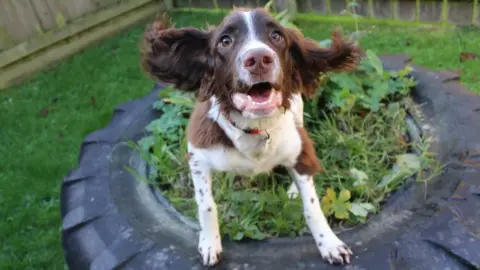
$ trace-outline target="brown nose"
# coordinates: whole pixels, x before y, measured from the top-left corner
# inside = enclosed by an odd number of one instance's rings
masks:
[[[243,65],[250,73],[258,75],[266,73],[272,70],[274,65],[274,57],[273,53],[265,49],[253,49],[246,52],[244,56]]]

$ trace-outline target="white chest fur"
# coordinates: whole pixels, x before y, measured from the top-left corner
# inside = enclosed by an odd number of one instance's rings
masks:
[[[223,115],[219,113],[219,107],[213,104],[209,112],[209,117],[215,120],[225,132],[235,146],[235,148],[231,148],[220,145],[206,149],[198,149],[189,144],[189,150],[194,155],[196,160],[216,171],[229,171],[244,175],[253,175],[271,171],[275,166],[282,165],[289,167],[294,166],[301,151],[301,139],[297,129],[301,120],[302,112],[296,112],[303,107],[303,104],[298,104],[298,100],[295,100],[291,110],[285,112],[275,119],[276,124],[255,135],[247,134],[231,125]]]

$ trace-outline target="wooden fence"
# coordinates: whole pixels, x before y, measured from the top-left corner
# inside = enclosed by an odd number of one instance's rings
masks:
[[[399,20],[426,22],[448,22],[453,24],[462,25],[480,24],[479,17],[479,9],[478,0],[460,1],[436,0],[331,0],[296,0],[300,12],[311,12],[323,14],[340,14],[353,2],[359,3],[355,9],[358,15],[365,17],[388,18]],[[262,6],[269,1],[267,0],[164,0],[174,7],[230,8],[234,5],[241,6]],[[286,6],[285,2],[291,0],[273,0],[277,9],[282,9]]]
[[[53,29],[61,28],[73,21],[91,13],[127,2],[142,4],[145,0],[19,0],[0,0],[0,51],[11,46],[34,36],[41,35]],[[404,20],[413,20],[430,22],[435,21],[446,21],[458,24],[478,24],[478,0],[457,2],[445,0],[441,1],[421,0],[356,0],[360,4],[356,9],[359,15],[369,17],[386,17]],[[177,7],[189,7],[230,8],[235,5],[263,6],[268,0],[165,0],[164,3]],[[340,14],[352,0],[297,0],[300,11],[311,11],[326,14]],[[284,2],[290,0],[275,0],[278,6],[285,6]]]
[[[149,19],[162,10],[162,1],[156,0],[0,0],[0,90],[20,81],[26,77],[62,59],[72,55],[90,45],[140,22]]]
[[[0,49],[10,46],[13,43],[24,40],[32,36],[44,33],[54,28],[60,28],[64,26],[69,22],[87,14],[119,2],[118,0],[25,0],[0,0]]]

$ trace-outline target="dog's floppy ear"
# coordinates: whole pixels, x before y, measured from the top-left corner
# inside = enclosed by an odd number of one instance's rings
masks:
[[[202,81],[210,65],[210,53],[209,42],[212,31],[203,31],[192,27],[176,28],[171,24],[168,17],[165,15],[156,20],[145,32],[141,49],[142,66],[146,72],[155,78],[164,82],[173,84],[177,89],[188,91],[195,91],[199,89]]]
[[[344,41],[339,30],[333,32],[332,37],[332,42],[330,48],[322,48],[318,42],[303,36],[299,30],[288,28],[287,32],[289,36],[291,44],[289,50],[294,63],[294,79],[297,84],[301,85],[302,93],[309,97],[314,94],[320,83],[320,75],[327,72],[335,72],[348,71],[354,69],[358,64],[360,57],[360,49],[352,43]]]

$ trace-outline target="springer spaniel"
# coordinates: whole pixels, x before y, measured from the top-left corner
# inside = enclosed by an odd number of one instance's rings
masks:
[[[212,193],[211,171],[228,171],[243,175],[252,175],[269,172],[278,165],[286,167],[295,184],[290,187],[289,194],[295,196],[299,193],[301,197],[306,221],[322,257],[330,263],[342,264],[351,262],[352,251],[335,235],[322,212],[312,176],[322,170],[311,140],[303,125],[303,105],[302,96],[312,96],[319,85],[319,75],[326,72],[351,70],[357,65],[360,51],[354,44],[345,42],[337,32],[333,32],[331,48],[321,48],[317,42],[304,37],[298,30],[282,26],[264,9],[236,9],[227,15],[219,26],[204,30],[188,27],[175,29],[166,17],[160,18],[146,31],[142,51],[142,66],[153,77],[185,91],[195,91],[197,99],[196,106],[190,118],[187,130],[189,166],[195,189],[195,197],[198,208],[198,217],[201,228],[198,247],[204,265],[216,265],[222,252],[221,235],[219,231],[217,209]]]

